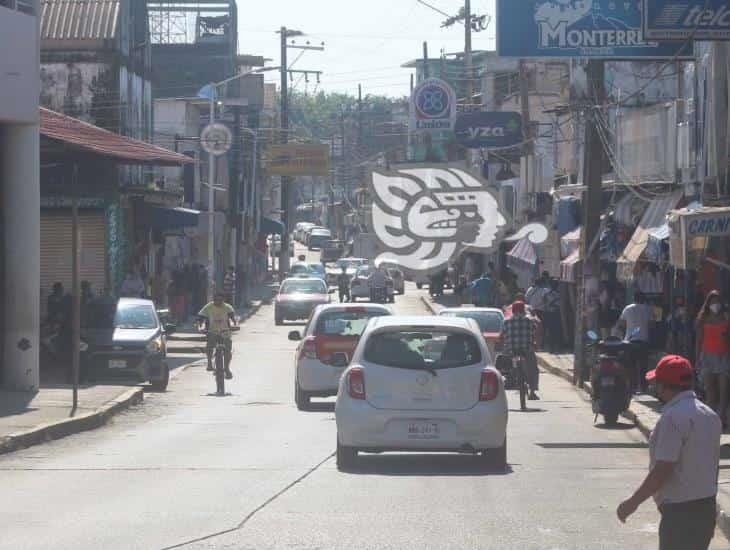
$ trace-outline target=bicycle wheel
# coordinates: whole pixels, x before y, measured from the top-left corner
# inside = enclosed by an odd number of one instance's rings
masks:
[[[217,346],[215,353],[215,371],[216,387],[216,391],[218,395],[225,395],[225,367],[224,352],[221,346]]]
[[[527,385],[524,372],[524,359],[520,357],[518,364],[517,374],[520,399],[520,407],[523,412],[527,409]]]

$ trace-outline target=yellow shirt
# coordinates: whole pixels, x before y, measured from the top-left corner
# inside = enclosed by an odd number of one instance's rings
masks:
[[[208,320],[208,333],[219,334],[230,330],[228,322],[230,315],[235,313],[234,307],[224,302],[220,307],[213,302],[210,302],[200,310],[198,315],[201,317],[206,317]]]

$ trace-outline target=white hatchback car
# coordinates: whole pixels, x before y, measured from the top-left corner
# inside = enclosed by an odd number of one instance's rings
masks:
[[[470,319],[443,317],[410,317],[395,316],[373,318],[364,331],[350,364],[341,379],[336,401],[337,451],[337,468],[348,469],[354,466],[359,452],[455,452],[479,454],[486,464],[496,467],[506,467],[506,433],[508,409],[502,377],[492,365],[489,351],[475,321]]]
[[[348,363],[369,320],[374,317],[392,315],[392,311],[386,306],[374,304],[360,305],[344,303],[319,306],[313,313],[303,335],[296,331],[289,332],[289,340],[301,342],[296,351],[295,362],[295,402],[299,410],[308,410],[311,397],[329,397],[337,394],[340,378]]]

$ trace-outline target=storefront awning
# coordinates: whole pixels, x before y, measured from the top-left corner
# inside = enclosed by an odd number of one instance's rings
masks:
[[[564,281],[574,283],[577,281],[577,269],[578,265],[581,260],[580,255],[580,249],[577,248],[567,257],[560,262],[560,278]]]
[[[147,205],[147,226],[152,229],[165,230],[198,226],[200,213],[199,211],[180,207],[171,207],[169,208],[161,206]]]
[[[635,265],[646,248],[651,231],[664,225],[669,211],[675,208],[682,196],[682,191],[677,191],[667,196],[655,199],[650,202],[632,237],[617,262],[617,277],[620,281],[627,282],[633,280]]]
[[[730,235],[730,207],[695,207],[691,205],[687,208],[672,211],[669,215],[670,243],[670,262],[673,266],[683,269],[695,267],[710,238],[718,238],[727,239]]]
[[[261,218],[260,232],[267,235],[272,234],[284,235],[284,226],[282,222],[265,217]]]

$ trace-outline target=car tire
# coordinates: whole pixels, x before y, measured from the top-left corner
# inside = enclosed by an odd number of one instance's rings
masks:
[[[161,379],[151,381],[151,387],[154,391],[159,392],[165,392],[169,383],[170,375],[169,367],[167,362],[163,362],[163,375]]]
[[[498,470],[504,470],[507,466],[507,443],[506,436],[503,444],[499,447],[487,450],[482,452],[480,457],[485,467]]]
[[[356,448],[341,445],[338,437],[336,455],[336,464],[339,471],[350,471],[354,469],[357,464],[358,452]]]
[[[310,410],[311,403],[310,402],[310,397],[307,393],[303,391],[299,385],[298,381],[295,381],[295,403],[298,410],[302,411],[306,411]]]

